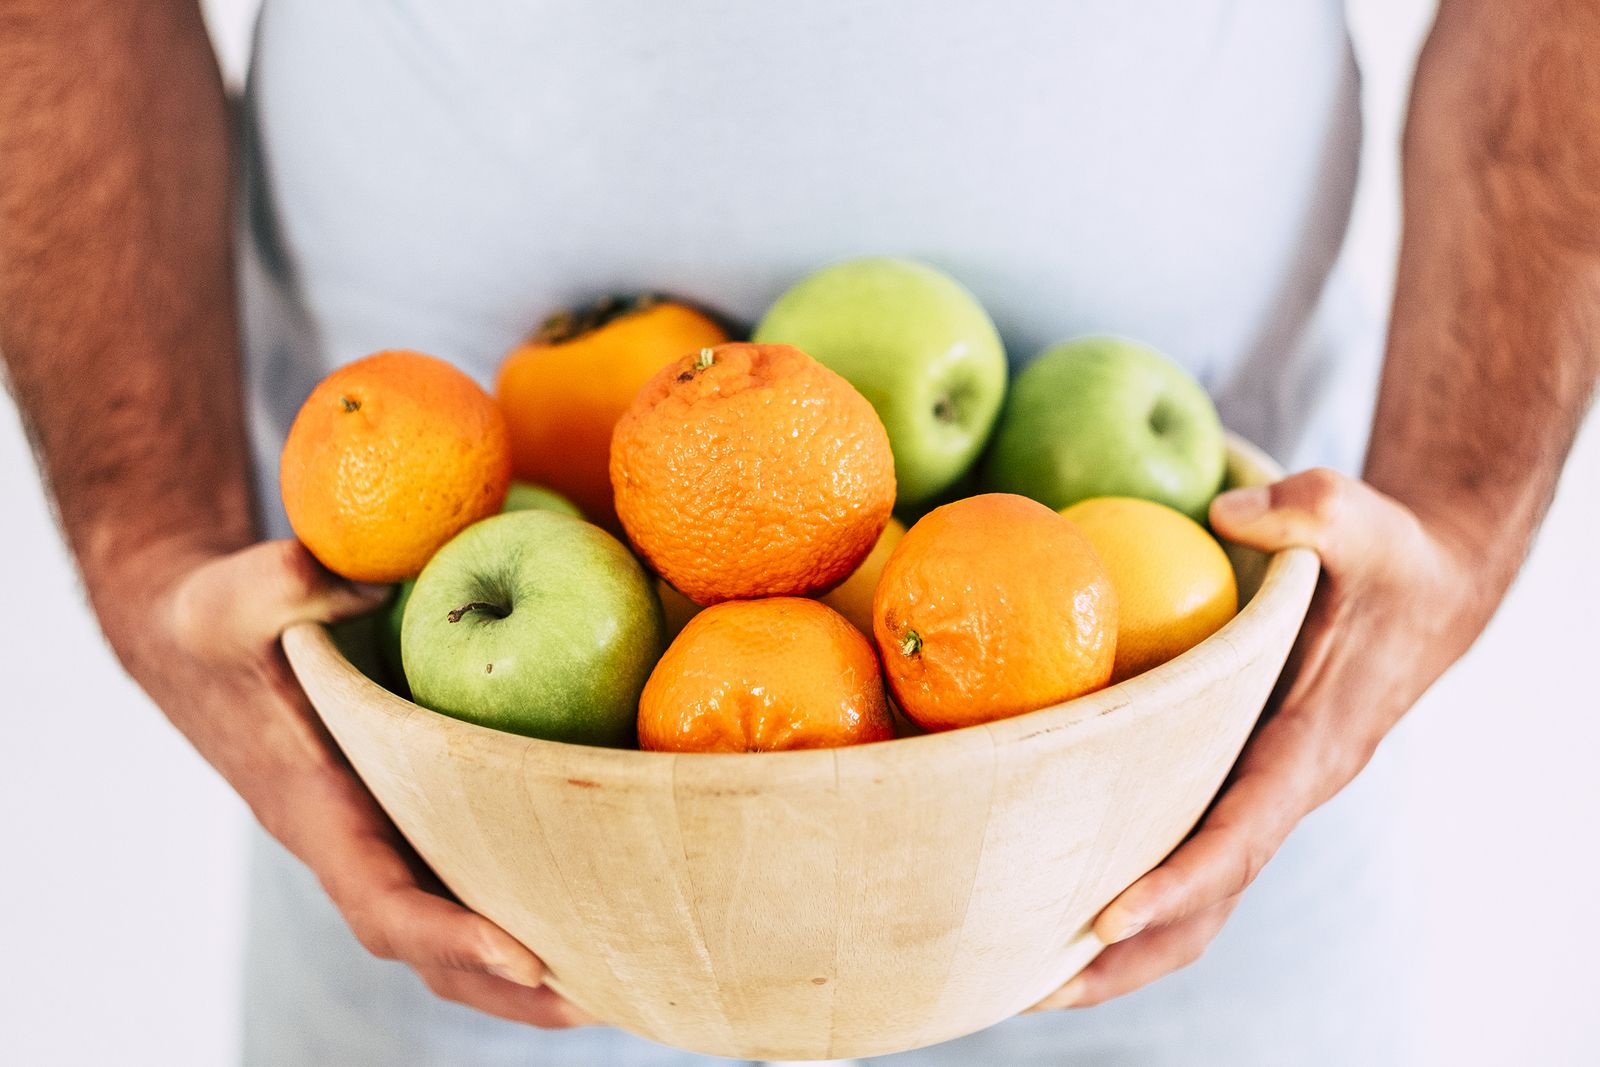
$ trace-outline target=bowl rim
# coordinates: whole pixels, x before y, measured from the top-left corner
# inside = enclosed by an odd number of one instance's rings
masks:
[[[1043,735],[1095,727],[1126,726],[1162,702],[1141,697],[1186,675],[1200,675],[1191,682],[1196,689],[1245,663],[1245,650],[1262,643],[1257,633],[1292,613],[1299,628],[1321,570],[1319,557],[1309,548],[1290,548],[1271,555],[1253,597],[1218,631],[1175,658],[1127,680],[1051,706],[978,725],[835,748],[752,753],[678,753],[602,747],[542,739],[498,730],[433,711],[386,689],[356,668],[338,649],[324,623],[303,622],[292,625],[281,635],[285,652],[295,672],[335,678],[369,710],[390,718],[397,728],[426,728],[444,736],[453,750],[469,749],[478,757],[521,768],[531,759],[554,762],[568,774],[615,779],[681,761],[698,773],[718,774],[762,768],[767,772],[836,774],[841,760],[894,760],[901,754],[920,763],[948,750],[995,749]],[[1270,480],[1283,476],[1281,468],[1261,450],[1231,432],[1227,436],[1230,468],[1236,460]]]

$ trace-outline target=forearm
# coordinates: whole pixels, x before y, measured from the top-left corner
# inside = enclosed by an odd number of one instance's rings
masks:
[[[155,581],[180,557],[236,548],[253,539],[231,264],[229,151],[223,87],[198,8],[191,0],[103,3],[81,0],[0,0],[0,243],[0,343],[14,392],[90,592],[115,644],[121,627],[140,625],[129,588]]]
[[[1366,471],[1367,481],[1407,505],[1475,562],[1486,613],[1513,578],[1550,497],[1600,371],[1600,66],[1600,15],[1591,4],[1556,0],[1518,6],[1446,0],[1419,64],[1404,148],[1404,231],[1393,320]]]

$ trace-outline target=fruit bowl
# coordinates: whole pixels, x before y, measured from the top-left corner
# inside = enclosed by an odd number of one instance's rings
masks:
[[[418,851],[460,899],[516,936],[548,963],[552,986],[584,1009],[624,1029],[671,1046],[740,1059],[858,1058],[929,1045],[983,1029],[1033,1004],[1090,961],[1102,947],[1089,928],[1100,908],[1181,842],[1214,797],[1259,716],[1303,620],[1319,574],[1315,554],[1296,548],[1271,556],[1231,549],[1243,608],[1222,630],[1178,658],[1118,685],[1069,702],[987,725],[849,748],[740,755],[654,753],[568,745],[498,732],[434,713],[389,693],[350,664],[321,625],[297,624],[282,637],[288,659],[326,725],[368,787]],[[1237,438],[1230,440],[1229,485],[1259,484],[1281,473],[1264,455]]]

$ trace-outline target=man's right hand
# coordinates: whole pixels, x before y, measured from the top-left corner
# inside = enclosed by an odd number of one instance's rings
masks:
[[[141,559],[140,577],[117,595],[124,623],[112,636],[127,666],[167,715],[242,796],[265,828],[312,869],[362,945],[376,956],[408,963],[435,994],[497,1016],[546,1028],[568,1027],[596,1021],[543,985],[544,969],[539,959],[499,927],[449,898],[344,761],[296,683],[279,644],[279,636],[292,622],[330,622],[371,611],[385,600],[388,588],[353,585],[327,572],[298,542],[276,540],[217,557],[170,552],[161,560]]]
[[[359,615],[382,599],[333,578],[294,542],[247,546],[255,529],[238,339],[232,227],[235,217],[227,102],[197,0],[4,0],[0,9],[0,356],[102,627],[131,675],[243,797],[267,829],[313,870],[365,946],[411,965],[436,993],[491,1013],[540,1026],[575,1025],[582,1015],[541,984],[543,965],[508,934],[447,898],[340,757],[287,667],[277,639],[288,623]]]

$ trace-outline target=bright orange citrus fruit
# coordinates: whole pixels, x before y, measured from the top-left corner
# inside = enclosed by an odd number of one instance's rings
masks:
[[[296,537],[329,569],[351,580],[389,583],[415,577],[437,549],[466,526],[499,511],[511,476],[509,437],[504,418],[490,396],[467,375],[442,360],[411,351],[385,351],[360,359],[333,372],[313,390],[293,422],[281,455],[280,479],[283,504]]]
[[[1112,582],[1089,541],[1072,523],[1035,501],[1011,494],[989,494],[963,499],[933,510],[909,529],[884,568],[874,599],[874,632],[894,698],[905,714],[925,729],[940,730],[983,723],[1052,705],[1105,686],[1111,676],[1117,639],[1117,601]]]
[[[510,352],[500,367],[495,394],[507,417],[511,435],[514,471],[519,478],[551,488],[572,499],[592,521],[616,528],[608,464],[612,431],[642,385],[669,360],[727,340],[721,328],[706,315],[685,305],[642,298],[608,301],[580,315],[562,313],[548,320],[537,335]]]
[[[872,549],[890,515],[896,493],[887,434],[872,407],[848,382],[798,349],[787,345],[728,344],[686,356],[661,369],[640,391],[614,432],[610,465],[618,515],[634,545],[660,575],[698,604],[776,596],[803,596],[829,589],[849,576]]]
[[[1082,501],[1063,510],[1060,514],[1078,526],[1095,547],[1109,573],[1119,601],[1119,624],[1113,682],[1129,678],[1175,657],[1220,629],[1238,611],[1235,573],[1223,549],[1204,528],[1184,514],[1157,502],[1125,497],[1100,497]]]
[[[641,694],[638,727],[641,749],[686,752],[744,752],[833,747],[888,739],[894,736],[877,657],[868,640],[838,613],[814,601],[800,598],[776,598],[715,604],[692,618],[659,661]]]

